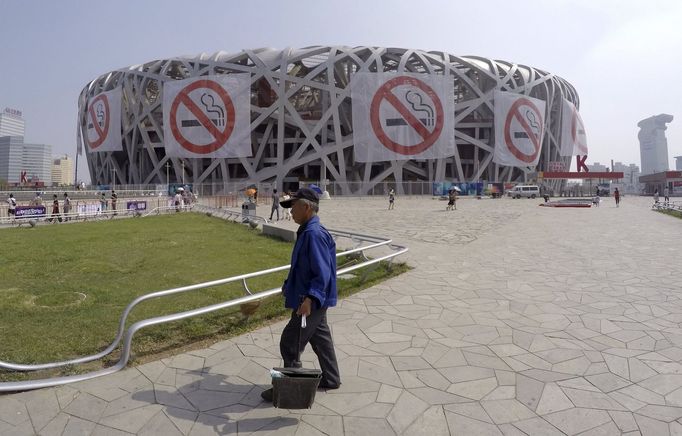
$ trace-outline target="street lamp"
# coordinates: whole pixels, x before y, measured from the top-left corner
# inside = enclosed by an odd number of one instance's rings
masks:
[[[169,185],[169,172],[170,164],[167,160],[166,167],[166,177],[167,185]]]
[[[185,184],[185,164],[184,160],[181,161],[182,167],[182,181],[183,187]]]
[[[112,165],[111,169],[112,175],[112,190],[116,189],[115,188],[115,169]]]

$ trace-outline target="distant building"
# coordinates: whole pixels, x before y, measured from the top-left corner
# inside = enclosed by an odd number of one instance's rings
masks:
[[[591,165],[586,165],[590,172],[603,172],[607,171],[608,167],[605,165],[598,163],[600,162],[596,162]]]
[[[4,136],[0,138],[0,179],[9,182],[19,182],[22,169],[23,136]]]
[[[73,160],[71,160],[67,154],[63,156],[53,160],[52,169],[52,184],[56,186],[69,185],[73,184]]]
[[[25,127],[25,123],[22,117],[22,112],[18,110],[10,108],[5,108],[3,112],[0,112],[0,137],[7,136],[24,136]]]
[[[624,176],[623,179],[616,181],[620,191],[627,194],[640,194],[645,186],[638,181],[641,174],[638,166],[634,164],[624,164],[620,162],[616,162],[613,166],[613,171],[619,172],[623,172]]]
[[[666,114],[660,114],[640,121],[637,126],[641,129],[638,134],[638,138],[640,142],[641,170],[642,175],[657,173],[667,171],[669,168],[667,140],[665,136],[666,124],[672,122],[674,116]]]
[[[10,183],[22,183],[21,175],[25,170],[27,179],[30,182],[41,181],[47,186],[52,185],[52,160],[51,145],[25,143],[22,136],[5,136],[0,138],[0,178]]]
[[[676,162],[676,169],[677,171],[681,171],[682,169],[682,156],[677,156],[676,158],[675,156]]]

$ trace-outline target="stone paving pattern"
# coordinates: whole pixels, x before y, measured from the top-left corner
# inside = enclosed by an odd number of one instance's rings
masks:
[[[650,198],[625,197],[618,209],[609,198],[593,209],[557,209],[537,207],[539,200],[459,200],[457,211],[445,212],[445,203],[430,198],[397,198],[395,211],[385,210],[387,199],[336,199],[322,203],[321,219],[329,227],[387,236],[411,248],[405,258],[414,270],[342,301],[329,312],[344,385],[338,391],[319,391],[313,409],[302,411],[278,410],[261,401],[260,392],[269,385],[269,368],[280,365],[278,345],[282,322],[212,346],[132,368],[108,377],[66,386],[0,397],[0,435],[211,435],[215,434],[300,435],[682,435],[682,302],[681,221],[649,210]],[[303,357],[305,367],[317,366],[315,355],[308,349]]]

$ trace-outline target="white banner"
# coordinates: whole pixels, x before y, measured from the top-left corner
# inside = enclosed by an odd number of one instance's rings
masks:
[[[523,95],[508,92],[494,91],[495,143],[493,161],[501,165],[521,167],[533,167],[537,165],[541,153],[545,124],[545,113],[546,103],[541,100]]]
[[[121,100],[122,92],[121,88],[117,88],[111,91],[103,92],[95,96],[88,100],[86,119],[85,140],[87,147],[89,153],[111,151],[118,151],[123,150],[121,131]]]
[[[577,109],[570,101],[563,99],[561,133],[561,139],[560,156],[587,155],[588,152],[585,129],[582,119]]]
[[[163,89],[163,118],[166,155],[170,157],[193,158],[209,157],[219,158],[247,157],[252,155],[250,128],[250,74],[229,74],[231,75],[205,76],[178,81],[165,82]]]
[[[454,123],[454,83],[451,77],[440,75],[427,75],[400,73],[358,73],[353,76],[351,84],[353,134],[355,162],[369,162],[395,160],[432,159],[453,156],[455,152]]]

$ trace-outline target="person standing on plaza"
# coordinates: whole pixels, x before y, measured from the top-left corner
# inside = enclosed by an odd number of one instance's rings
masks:
[[[107,208],[107,203],[108,203],[104,192],[102,192],[100,200],[100,212],[102,213],[106,212]]]
[[[336,305],[337,299],[336,276],[336,245],[331,235],[321,223],[317,214],[319,209],[319,198],[317,193],[309,188],[301,188],[290,199],[279,203],[284,208],[291,207],[293,219],[299,226],[297,237],[292,254],[289,274],[282,287],[286,308],[291,309],[291,317],[281,334],[280,349],[284,367],[295,368],[302,366],[298,359],[302,351],[309,342],[318,358],[322,375],[319,387],[327,389],[337,389],[341,383],[339,370],[330,329],[327,323],[327,309]],[[273,392],[271,388],[261,393],[262,398],[272,402]],[[306,327],[302,328],[302,316],[306,317]]]
[[[664,199],[664,200],[667,204],[669,201],[669,188],[666,186],[663,191]]]
[[[272,220],[273,215],[276,211],[277,216],[277,220],[278,222],[280,218],[279,213],[279,197],[277,189],[273,189],[272,197],[272,201],[271,212],[269,219]]]
[[[394,189],[391,188],[389,192],[389,203],[388,210],[390,210],[394,209],[395,196],[395,192]]]
[[[68,195],[65,191],[64,195],[63,206],[63,211],[65,215],[65,221],[70,221],[70,217],[67,215],[70,213],[71,209],[71,201]]]
[[[43,200],[40,194],[40,192],[36,192],[36,194],[32,201],[31,202],[31,206],[42,206],[43,204]]]
[[[12,193],[10,193],[8,199],[7,198],[8,208],[8,214],[10,218],[14,218],[15,216],[17,203]]]
[[[180,212],[182,208],[183,202],[182,194],[181,192],[181,188],[178,188],[174,197],[174,204],[176,211],[176,212]]]
[[[113,214],[114,216],[118,213],[116,213],[117,199],[117,195],[115,191],[113,190],[112,189],[111,196],[111,202]]]
[[[659,201],[659,193],[658,189],[655,189],[653,197],[654,201],[654,204],[657,204]]]
[[[614,194],[615,204],[616,202],[616,207],[619,207],[620,199],[620,193],[618,189],[619,188],[615,188]]]

